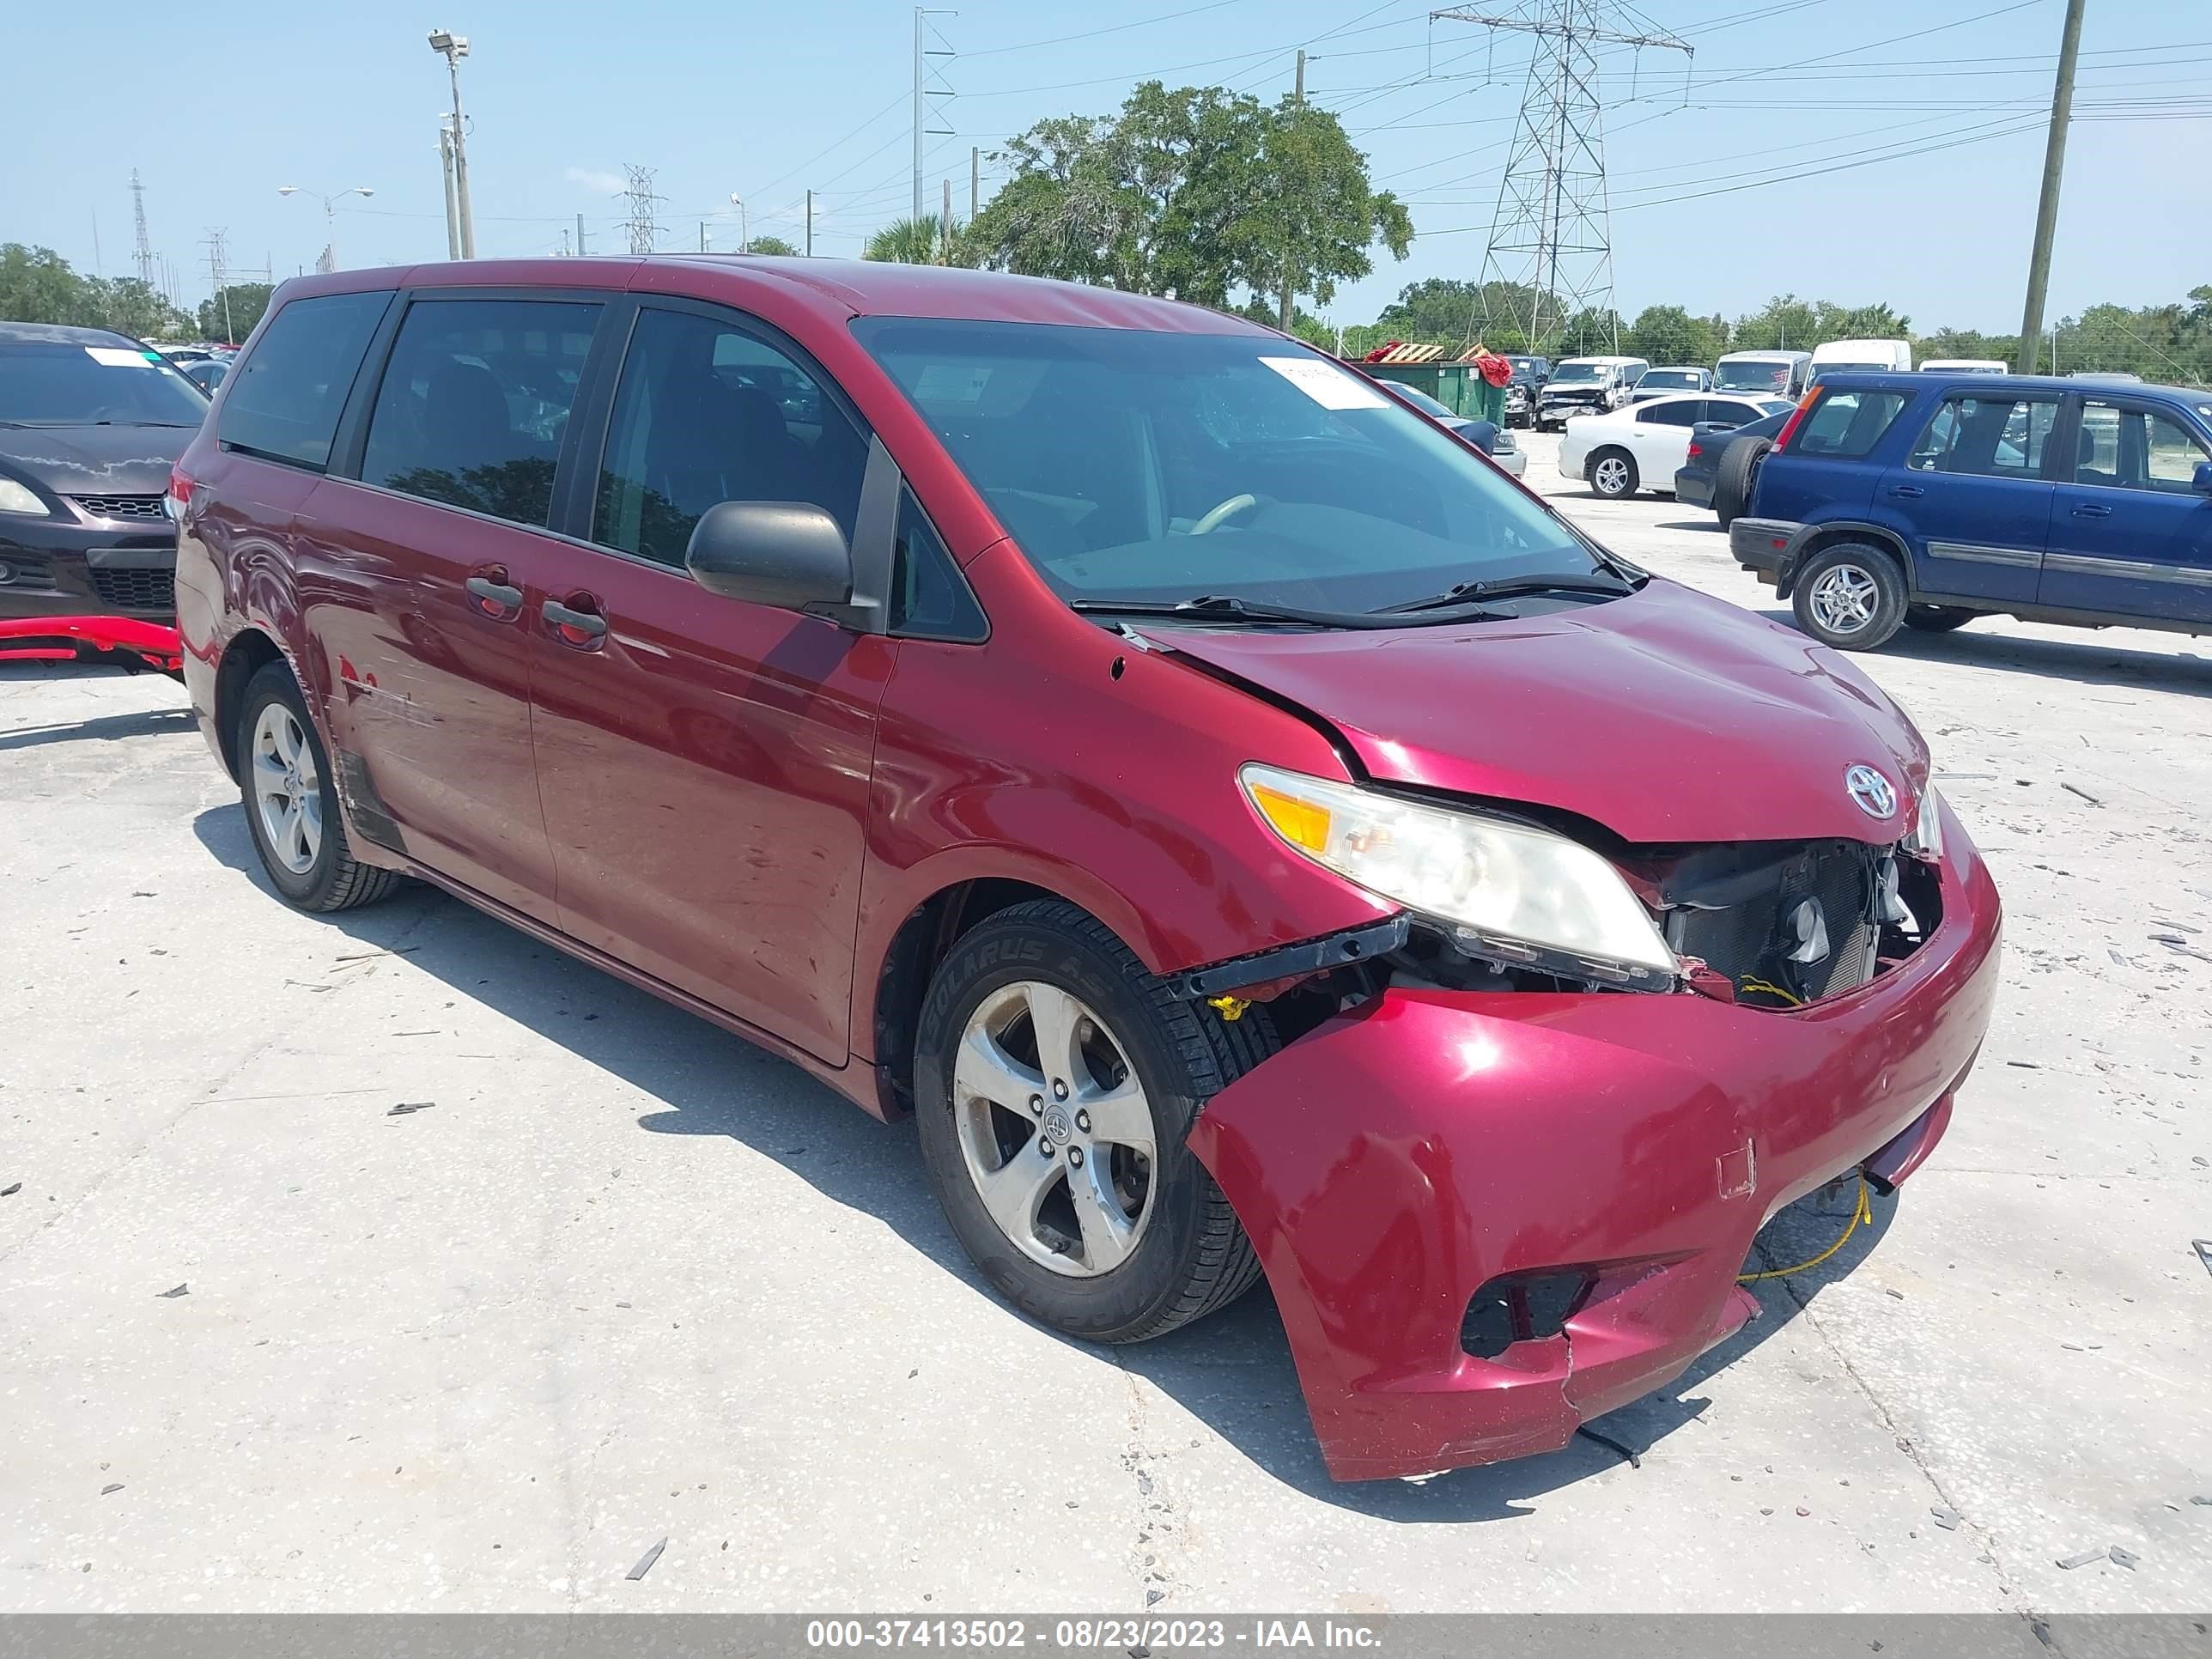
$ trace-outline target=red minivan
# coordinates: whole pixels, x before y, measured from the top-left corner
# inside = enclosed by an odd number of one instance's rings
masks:
[[[417,878],[778,1052],[884,1119],[915,1112],[927,1175],[963,1246],[1010,1301],[1073,1336],[1122,1343],[1162,1334],[1269,1280],[1329,1470],[1340,1479],[1407,1476],[1560,1447],[1583,1421],[1662,1384],[1755,1311],[1736,1279],[1760,1224],[1793,1198],[1855,1172],[1885,1192],[1928,1156],[1983,1039],[1997,975],[1998,898],[1905,715],[1827,649],[1610,556],[1445,430],[1303,344],[1214,311],[1099,289],[963,270],[736,257],[492,262],[311,276],[282,288],[171,483],[187,684],[276,890],[303,909],[342,909]]]

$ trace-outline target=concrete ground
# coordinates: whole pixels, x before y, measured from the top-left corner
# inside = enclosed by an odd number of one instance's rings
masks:
[[[427,891],[328,921],[290,912],[259,881],[238,807],[167,681],[71,669],[0,667],[0,931],[9,1013],[0,1075],[0,1609],[532,1609],[1030,1610],[2165,1610],[2211,1607],[2212,1278],[2190,1242],[2212,1234],[2212,643],[1991,622],[1862,659],[1922,722],[1950,795],[1995,866],[2010,909],[2004,988],[1990,1042],[1937,1158],[1826,1267],[1759,1287],[1765,1316],[1672,1387],[1598,1424],[1641,1463],[1585,1438],[1557,1455],[1409,1485],[1332,1486],[1316,1456],[1278,1319],[1264,1293],[1170,1340],[1115,1353],[1071,1344],[1023,1322],[981,1286],[925,1193],[910,1128],[883,1128],[781,1062]],[[1664,574],[1771,613],[1706,514],[1650,498],[1601,505],[1555,477],[1552,440],[1534,437],[1530,477],[1603,538]],[[1776,1223],[1772,1260],[1809,1255],[1835,1237],[1845,1206],[1813,1200]],[[663,1538],[648,1577],[624,1577]]]

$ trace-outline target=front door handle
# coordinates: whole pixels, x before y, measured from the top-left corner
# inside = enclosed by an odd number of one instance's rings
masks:
[[[1893,497],[1902,499],[1917,499],[1923,497],[1925,493],[1923,488],[1907,484],[1893,486],[1889,492]]]
[[[506,582],[507,573],[503,567],[495,567],[486,573],[468,577],[464,587],[476,611],[495,621],[510,621],[520,616],[524,600],[523,590]]]
[[[548,599],[542,606],[542,614],[553,636],[566,645],[585,649],[597,648],[609,629],[606,617],[596,609],[596,602],[589,594],[570,594],[574,605]]]
[[[2083,518],[2109,518],[2113,511],[2109,506],[2093,503],[2081,503],[2074,506],[2071,510],[2074,516]]]

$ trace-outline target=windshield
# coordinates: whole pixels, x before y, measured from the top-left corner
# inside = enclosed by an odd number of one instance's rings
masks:
[[[1551,376],[1551,385],[1583,384],[1596,382],[1602,379],[1608,371],[1596,364],[1568,362],[1559,365]]]
[[[1735,391],[1766,391],[1788,390],[1792,366],[1787,362],[1724,362],[1717,367],[1715,383],[1717,389]]]
[[[1433,595],[1461,582],[1534,575],[1589,576],[1606,568],[1589,545],[1461,443],[1405,409],[1365,378],[1278,337],[1195,335],[1060,325],[875,318],[855,319],[854,331],[906,394],[1046,581],[1066,599],[1168,602],[1225,594],[1328,611],[1370,611]]]
[[[1702,371],[1690,370],[1651,370],[1645,373],[1638,382],[1638,390],[1661,389],[1700,389]]]
[[[1893,372],[1891,366],[1870,362],[1831,362],[1814,365],[1808,383],[1814,385],[1831,376],[1849,374]]]
[[[179,372],[153,354],[133,348],[53,342],[0,343],[0,424],[44,426],[103,424],[198,427],[205,414],[209,402]]]

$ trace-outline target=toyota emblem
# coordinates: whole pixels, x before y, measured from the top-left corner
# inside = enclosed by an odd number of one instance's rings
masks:
[[[1854,764],[1846,770],[1844,780],[1847,793],[1855,803],[1871,817],[1886,820],[1896,811],[1897,797],[1894,788],[1882,773],[1865,764]]]

